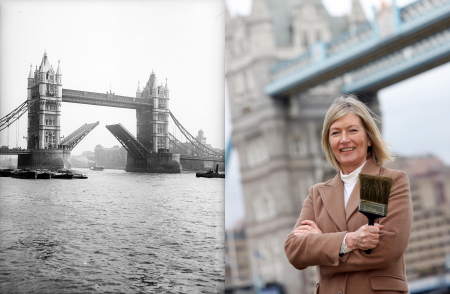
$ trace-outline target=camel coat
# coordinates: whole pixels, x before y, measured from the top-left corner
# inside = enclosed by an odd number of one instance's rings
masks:
[[[355,231],[367,222],[367,218],[358,211],[360,188],[359,182],[355,185],[346,208],[344,208],[344,185],[338,174],[327,182],[316,184],[310,188],[309,194],[305,200],[299,217],[295,227],[299,226],[302,220],[313,220],[321,230],[323,234],[306,234],[299,236],[290,233],[285,243],[285,252],[292,265],[298,269],[303,269],[309,266],[318,266],[320,279],[316,287],[319,294],[392,294],[407,293],[408,289],[405,273],[405,267],[403,254],[407,247],[412,223],[412,207],[408,177],[405,172],[380,167],[372,160],[368,160],[362,170],[362,174],[380,175],[392,178],[393,182],[389,199],[387,216],[376,221],[384,226],[379,244],[369,255],[360,250],[354,250],[340,257],[339,253],[341,244],[346,233]]]

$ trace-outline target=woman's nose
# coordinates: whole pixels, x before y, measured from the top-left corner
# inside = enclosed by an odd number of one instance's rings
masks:
[[[349,138],[345,132],[343,132],[341,137],[340,142],[348,142],[349,140]]]

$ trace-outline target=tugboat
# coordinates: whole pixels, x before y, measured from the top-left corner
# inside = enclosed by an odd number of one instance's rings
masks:
[[[87,175],[82,173],[81,171],[75,170],[70,170],[70,171],[73,175],[72,179],[87,179],[88,177]]]
[[[219,166],[220,165],[216,164],[216,167],[214,172],[211,168],[209,171],[205,172],[198,172],[196,173],[196,177],[214,178],[225,178],[225,174],[221,173],[218,172],[218,168]]]
[[[46,170],[37,170],[36,173],[36,179],[50,179],[52,175],[52,173]]]
[[[57,179],[71,179],[73,178],[73,174],[70,170],[64,169],[60,170],[57,170],[59,171],[53,173],[52,176],[52,178]]]
[[[87,179],[88,177],[87,175],[80,173],[78,174],[73,174],[73,177],[71,178],[76,179]]]

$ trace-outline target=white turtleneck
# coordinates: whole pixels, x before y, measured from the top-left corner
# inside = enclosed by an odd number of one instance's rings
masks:
[[[343,174],[340,170],[340,175],[341,179],[344,183],[344,201],[345,207],[347,206],[350,196],[358,180],[358,177],[360,173],[366,162],[365,160],[360,166],[350,173],[348,174]]]
[[[344,201],[345,207],[347,206],[350,196],[358,180],[358,177],[360,173],[366,162],[365,160],[360,166],[350,173],[346,175],[341,172],[343,171],[340,171],[340,175],[341,179],[344,183]],[[345,244],[347,235],[346,233],[342,242],[340,249],[340,253],[343,254],[350,252],[352,249],[347,248],[346,243]]]

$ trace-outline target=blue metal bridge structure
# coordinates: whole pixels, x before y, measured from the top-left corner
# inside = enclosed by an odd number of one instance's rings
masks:
[[[273,81],[264,89],[267,94],[274,97],[284,97],[292,93],[297,93],[337,78],[343,78],[342,93],[358,93],[373,92],[450,61],[450,0],[419,0],[400,8],[394,1],[391,10],[390,25],[386,28],[374,21],[361,26],[352,31],[337,37],[326,43],[320,42],[313,45],[308,51],[293,59],[281,61],[272,68]]]

